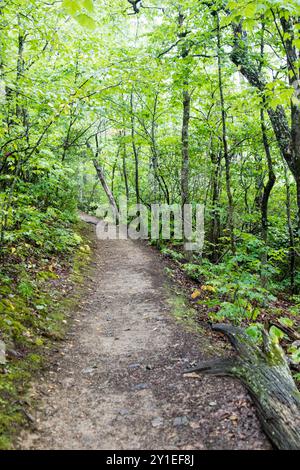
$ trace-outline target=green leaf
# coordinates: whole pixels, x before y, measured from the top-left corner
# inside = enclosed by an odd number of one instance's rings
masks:
[[[300,49],[300,37],[299,39],[295,39],[293,42],[293,45],[299,49]]]
[[[270,329],[269,333],[272,340],[276,343],[278,343],[280,339],[281,339],[285,336],[283,332],[278,328],[276,326],[272,326]]]
[[[289,327],[293,327],[294,323],[294,321],[287,317],[281,317],[280,319],[279,317],[279,322],[284,326]]]
[[[231,22],[232,20],[230,16],[224,16],[221,18],[220,25],[221,27],[226,26],[228,26]]]
[[[64,7],[69,14],[73,16],[81,10],[81,6],[79,1],[75,0],[63,0],[62,6]]]
[[[246,328],[246,333],[256,342],[260,341],[262,338],[262,331],[261,333],[262,325],[260,324],[254,324]]]
[[[94,7],[93,0],[83,0],[83,5],[86,10],[90,12],[93,12],[94,11]]]
[[[244,11],[244,15],[248,18],[253,18],[254,14],[255,16],[256,10],[257,8],[255,3],[250,3],[245,7]]]
[[[291,360],[293,364],[299,364],[300,362],[300,348],[298,348],[292,353],[291,358]]]
[[[77,14],[75,18],[78,23],[85,28],[93,30],[96,26],[96,23],[93,18],[92,19],[89,15],[82,13],[81,12],[78,16]]]

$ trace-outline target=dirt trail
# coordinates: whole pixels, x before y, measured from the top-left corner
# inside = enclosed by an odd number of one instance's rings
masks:
[[[42,374],[35,385],[35,394],[39,404],[35,417],[35,429],[23,431],[16,446],[22,449],[261,449],[267,449],[271,447],[261,430],[249,397],[240,384],[228,378],[217,378],[205,376],[197,378],[184,378],[182,372],[196,361],[207,356],[209,350],[216,347],[207,337],[189,331],[174,319],[172,304],[176,296],[164,270],[164,261],[160,254],[138,242],[126,241],[96,241],[92,273],[87,274],[85,294],[77,308],[66,340],[56,354],[48,370]],[[91,237],[95,238],[95,227],[90,225]]]

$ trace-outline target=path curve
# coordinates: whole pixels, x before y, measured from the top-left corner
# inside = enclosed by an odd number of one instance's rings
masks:
[[[197,361],[206,357],[208,351],[216,347],[207,337],[191,332],[173,317],[175,294],[164,270],[164,260],[160,254],[139,242],[127,241],[95,241],[95,225],[89,225],[95,248],[92,270],[87,276],[85,292],[74,314],[71,328],[59,351],[55,355],[48,370],[44,371],[34,387],[39,406],[35,414],[35,429],[26,430],[19,437],[17,447],[23,449],[170,449],[174,450],[203,449],[269,449],[270,444],[262,432],[249,397],[242,386],[233,379],[204,376],[197,378],[183,376],[181,372]]]

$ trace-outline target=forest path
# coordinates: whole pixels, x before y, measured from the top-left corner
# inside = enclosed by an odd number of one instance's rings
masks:
[[[84,294],[72,318],[72,325],[60,350],[55,353],[48,368],[39,375],[33,388],[39,406],[34,415],[35,422],[34,429],[24,430],[18,438],[17,447],[23,449],[173,449],[269,449],[270,444],[262,432],[249,397],[242,386],[234,379],[203,376],[196,378],[183,376],[183,371],[198,360],[207,357],[210,351],[215,352],[216,344],[206,335],[192,332],[174,318],[178,297],[165,272],[163,257],[153,249],[138,242],[129,241],[97,241],[94,234],[95,226],[88,225],[95,245],[94,257],[91,270],[86,275]]]

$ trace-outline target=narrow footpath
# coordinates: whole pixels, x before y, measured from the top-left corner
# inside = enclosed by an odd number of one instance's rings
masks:
[[[35,423],[33,427],[22,432],[17,441],[17,447],[23,449],[164,449],[181,450],[204,449],[270,449],[270,444],[262,431],[249,396],[240,383],[234,379],[192,375],[185,377],[182,371],[213,354],[221,354],[218,344],[205,333],[194,333],[174,316],[179,288],[172,284],[164,268],[164,259],[158,252],[139,242],[127,241],[96,241],[94,224],[88,227],[95,249],[91,268],[86,275],[84,293],[74,313],[66,339],[52,358],[48,368],[41,373],[33,387],[37,408],[34,414]]]

